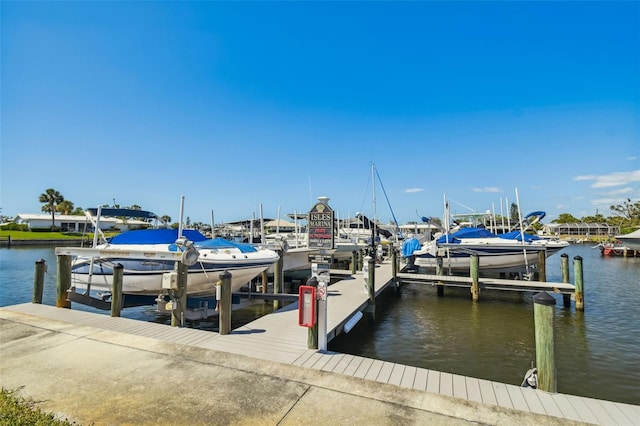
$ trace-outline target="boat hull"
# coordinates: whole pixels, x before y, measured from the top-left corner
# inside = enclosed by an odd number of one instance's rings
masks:
[[[458,244],[440,245],[442,265],[445,269],[460,271],[469,271],[472,255],[477,255],[479,259],[479,270],[505,270],[523,268],[536,265],[539,261],[539,251],[546,251],[546,257],[553,255],[567,245],[550,246],[504,247],[487,247],[487,245]],[[433,254],[436,250],[430,252],[415,255],[415,265],[422,268],[436,268],[438,264],[438,257]]]

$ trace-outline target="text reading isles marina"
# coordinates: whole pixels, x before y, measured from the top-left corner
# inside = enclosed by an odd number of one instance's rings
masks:
[[[332,213],[311,213],[310,216],[310,224],[309,222],[310,227],[315,227],[332,228],[333,226]]]

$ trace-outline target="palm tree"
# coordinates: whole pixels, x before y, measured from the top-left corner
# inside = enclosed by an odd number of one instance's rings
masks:
[[[74,210],[74,206],[73,202],[67,200],[63,200],[65,201],[60,202],[56,208],[57,211],[64,215],[67,215],[71,214]]]
[[[56,205],[64,202],[64,197],[56,190],[52,188],[48,188],[44,193],[39,196],[39,202],[46,204],[42,206],[42,211],[46,212],[50,212],[52,216],[52,224],[51,228],[53,232],[55,228],[55,217]]]

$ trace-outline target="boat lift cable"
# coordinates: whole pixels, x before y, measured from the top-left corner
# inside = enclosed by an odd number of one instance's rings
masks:
[[[398,232],[400,236],[400,238],[403,238],[403,235],[396,218],[387,195],[386,191],[384,187],[381,179],[377,170],[378,169],[375,169],[376,175],[384,194],[386,200],[392,215],[395,224]]]

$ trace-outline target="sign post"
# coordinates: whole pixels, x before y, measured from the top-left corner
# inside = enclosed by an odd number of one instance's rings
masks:
[[[318,304],[318,350],[327,351],[327,290],[330,280],[330,269],[332,261],[332,255],[334,248],[334,213],[327,203],[329,199],[328,197],[318,197],[318,202],[312,208],[309,213],[308,220],[308,235],[309,247],[319,249],[319,254],[310,256],[310,260],[312,265],[312,277],[316,278],[318,282],[317,294]]]

